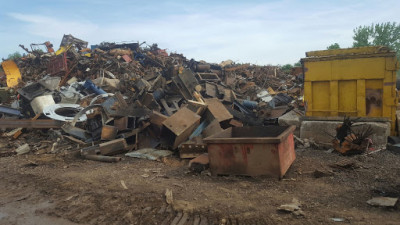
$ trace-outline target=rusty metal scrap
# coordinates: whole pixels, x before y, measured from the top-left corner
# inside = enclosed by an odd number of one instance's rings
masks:
[[[373,133],[371,126],[366,125],[357,131],[352,130],[354,122],[348,117],[344,117],[343,123],[336,128],[336,136],[332,141],[334,149],[344,155],[357,154],[361,153],[365,151],[370,147],[371,147],[372,143],[371,139],[369,138]]]
[[[39,129],[52,128],[60,128],[63,124],[62,122],[48,119],[33,120],[29,119],[0,119],[0,128],[35,128]]]
[[[84,155],[84,158],[87,159],[96,161],[107,162],[117,162],[122,160],[122,158],[120,157],[105,156],[99,155]]]
[[[269,126],[263,127],[231,127],[219,133],[204,139],[207,144],[210,163],[211,174],[221,174],[244,175],[255,176],[264,175],[281,178],[286,172],[295,159],[294,143],[293,138],[293,132],[296,126],[281,126],[279,127]]]
[[[200,123],[200,119],[201,117],[192,111],[186,108],[181,108],[180,110],[168,118],[162,123],[165,129],[164,130],[165,137],[168,137],[168,143],[172,144],[172,148],[175,149],[183,142],[188,138],[193,131]]]
[[[181,54],[169,53],[164,49],[160,49],[157,44],[149,45],[142,43],[110,43],[104,42],[87,48],[88,42],[70,35],[63,35],[59,51],[54,52],[28,51],[28,56],[14,60],[21,73],[21,79],[15,89],[20,96],[12,96],[8,99],[17,99],[17,111],[23,112],[24,119],[0,119],[0,128],[58,128],[67,139],[80,144],[82,157],[103,161],[119,161],[116,159],[102,157],[148,147],[162,149],[180,149],[182,158],[192,158],[206,151],[206,145],[201,140],[231,127],[261,126],[276,122],[279,116],[294,108],[302,108],[302,83],[296,76],[285,74],[277,66],[260,66],[249,64],[235,64],[231,59],[217,65],[203,61],[189,60]],[[50,105],[73,104],[80,106],[78,110],[64,110],[54,109],[54,113],[59,114],[63,117],[74,118],[64,123],[58,121],[41,119],[49,115],[44,114],[36,120],[30,120],[34,115],[31,104],[31,100],[44,95],[49,96],[55,101]],[[82,116],[86,116],[88,120],[78,120]],[[52,82],[57,85],[43,85]],[[50,43],[44,44],[50,48]],[[12,103],[6,102],[7,107]]]

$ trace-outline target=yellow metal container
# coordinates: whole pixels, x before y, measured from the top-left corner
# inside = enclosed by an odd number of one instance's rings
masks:
[[[396,80],[396,71],[398,68],[398,63],[395,52],[389,50],[388,48],[380,46],[366,47],[306,52],[306,58],[302,59],[304,70],[305,79],[304,84],[304,98],[306,105],[306,116],[311,116],[334,117],[340,116],[371,117],[384,117],[390,119],[392,124],[391,129],[392,136],[395,134],[396,110],[397,103]]]
[[[7,78],[6,82],[8,87],[14,87],[18,85],[20,80],[21,80],[21,74],[18,67],[15,62],[11,60],[7,60],[2,62],[1,65],[2,66]]]

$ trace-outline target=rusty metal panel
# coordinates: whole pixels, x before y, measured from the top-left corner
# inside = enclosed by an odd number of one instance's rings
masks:
[[[168,120],[168,116],[166,116],[156,111],[153,111],[151,115],[150,113],[150,122],[153,124],[160,126],[162,126],[162,124],[167,118]]]
[[[204,82],[208,81],[215,82],[219,82],[220,80],[219,76],[215,73],[198,73],[196,74],[200,82]]]
[[[216,85],[214,84],[206,83],[205,86],[206,92],[205,90],[206,95],[207,95],[214,98],[217,97],[218,93],[218,90]]]
[[[193,98],[193,93],[195,89],[195,88],[198,84],[198,83],[194,75],[191,71],[190,69],[184,69],[182,73],[181,73],[177,76],[172,77],[172,80],[181,93],[183,97],[187,100],[192,100]]]
[[[295,159],[293,135],[294,126],[277,127],[267,126],[268,127],[241,127],[231,128],[203,140],[207,143],[207,145],[210,162],[210,168],[213,175],[221,174],[240,175],[257,176],[264,175],[272,177],[282,178]]]
[[[216,98],[211,98],[213,99],[205,99],[205,103],[207,104],[208,108],[208,109],[214,117],[214,118],[218,120],[218,122],[222,122],[233,118],[233,116],[220,101]]]
[[[220,124],[217,120],[213,120],[202,132],[202,136],[204,137],[208,137],[212,135],[216,134],[222,131],[223,131],[223,130],[220,125]]]
[[[49,62],[47,66],[47,72],[52,75],[57,74],[61,72],[67,72],[68,70],[67,64],[66,53],[64,53],[64,54],[52,57]]]
[[[120,118],[114,119],[114,126],[119,130],[117,131],[122,131],[134,129],[136,126],[136,118],[134,117],[129,116],[125,116]]]
[[[118,132],[118,128],[114,126],[107,125],[103,125],[101,133],[101,140],[111,140],[115,139],[115,136],[116,138]]]
[[[127,55],[123,55],[122,57],[125,61],[126,62],[128,63],[132,61],[131,57]]]
[[[168,118],[162,123],[168,130],[172,132],[175,137],[171,137],[174,139],[173,143],[173,147],[174,149],[178,147],[178,145],[186,140],[197,126],[199,125],[201,117],[192,111],[186,108],[181,108],[174,114]]]
[[[176,135],[178,136],[184,132],[189,127],[193,124],[200,121],[200,116],[195,113],[192,111],[186,108],[182,108],[179,110],[174,114],[165,120],[162,124],[170,130]]]
[[[119,130],[127,130],[128,126],[128,118],[129,117],[125,116],[120,118],[114,119],[114,126]]]
[[[230,103],[232,103],[234,99],[234,94],[231,92],[234,92],[230,89],[226,88],[224,90],[223,96],[224,94],[223,99],[224,101]]]
[[[207,145],[204,143],[196,143],[192,141],[188,141],[183,143],[179,146],[179,150],[180,158],[194,158],[201,155],[205,153],[207,153]]]

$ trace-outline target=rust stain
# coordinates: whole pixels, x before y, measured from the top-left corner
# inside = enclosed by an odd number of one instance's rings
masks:
[[[232,149],[222,148],[220,152],[220,154],[221,158],[228,159],[234,158],[234,155]]]
[[[394,82],[386,82],[385,81],[384,86],[394,86],[397,84]]]
[[[242,148],[241,153],[242,151],[242,157],[245,164],[247,164],[247,162],[248,162],[246,149]]]
[[[248,154],[250,154],[251,150],[252,149],[254,148],[253,144],[245,144],[241,145],[241,151],[243,160],[246,165],[248,162]]]
[[[382,107],[382,100],[383,90],[381,89],[366,89],[366,113],[368,116],[371,112],[373,114],[377,112],[375,111],[380,111],[380,110]]]
[[[234,163],[235,159],[234,150],[232,145],[230,145],[220,144],[222,145],[218,145],[218,146],[220,150],[218,151],[219,153],[219,159],[220,157],[219,165],[222,167],[227,168],[231,167]]]
[[[275,145],[271,147],[271,153],[275,155],[277,155],[279,153],[278,149],[276,145]]]

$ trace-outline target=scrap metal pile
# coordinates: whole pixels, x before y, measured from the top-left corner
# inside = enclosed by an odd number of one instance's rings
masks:
[[[373,133],[371,126],[366,125],[358,126],[359,129],[357,130],[354,129],[354,122],[349,117],[345,117],[342,124],[336,128],[336,135],[332,142],[334,149],[344,155],[356,154],[361,153],[367,150],[372,145],[372,141],[370,137]]]
[[[212,64],[202,61],[188,60],[183,55],[174,53],[169,54],[154,44],[149,46],[145,43],[104,43],[88,48],[88,43],[69,35],[64,35],[59,50],[55,51],[48,42],[44,43],[48,51],[38,50],[34,44],[31,50],[19,45],[30,54],[14,61],[3,61],[2,66],[7,77],[1,80],[1,113],[0,126],[11,139],[17,139],[21,134],[27,128],[51,129],[48,135],[55,135],[56,140],[47,145],[49,151],[55,151],[58,143],[69,141],[79,145],[82,156],[90,159],[106,161],[117,161],[121,158],[111,156],[125,152],[130,152],[139,157],[155,157],[172,153],[168,151],[159,151],[155,149],[170,150],[179,150],[180,158],[193,158],[207,152],[203,139],[230,127],[253,126],[261,126],[278,123],[276,118],[293,109],[302,109],[302,82],[301,77],[282,73],[278,66],[258,66],[247,64],[236,64],[229,60],[218,64]]]

